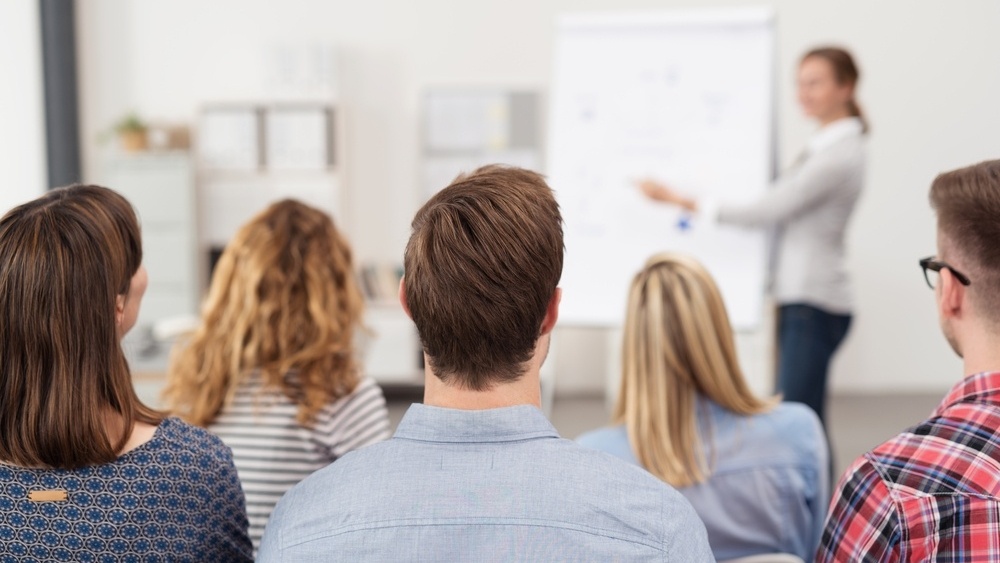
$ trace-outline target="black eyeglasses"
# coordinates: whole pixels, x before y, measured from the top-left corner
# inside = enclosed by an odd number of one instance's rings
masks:
[[[967,286],[971,285],[969,278],[945,262],[936,260],[932,257],[923,258],[919,262],[924,274],[925,280],[930,288],[934,290],[937,276],[927,273],[930,271],[938,273],[943,269],[948,269],[952,274],[962,285]]]

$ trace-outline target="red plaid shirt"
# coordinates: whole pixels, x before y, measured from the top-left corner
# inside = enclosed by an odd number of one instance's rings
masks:
[[[1000,561],[1000,372],[972,375],[954,387],[928,420],[907,430],[858,459],[843,476],[832,500],[816,561],[924,561],[973,562]]]

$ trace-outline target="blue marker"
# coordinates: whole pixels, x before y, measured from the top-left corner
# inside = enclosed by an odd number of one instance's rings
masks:
[[[683,232],[687,231],[692,228],[691,220],[692,216],[686,213],[682,213],[678,220],[677,226],[679,230]]]

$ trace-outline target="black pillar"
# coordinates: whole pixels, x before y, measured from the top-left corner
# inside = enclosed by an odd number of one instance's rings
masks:
[[[43,67],[43,84],[45,104],[45,119],[48,186],[52,188],[80,181],[81,175],[77,88],[76,57],[74,14],[75,0],[39,0]]]

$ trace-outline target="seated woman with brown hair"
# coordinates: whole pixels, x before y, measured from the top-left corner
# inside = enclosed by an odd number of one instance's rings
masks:
[[[627,306],[622,355],[622,378],[613,418],[615,425],[580,436],[580,444],[602,450],[643,467],[679,490],[691,503],[704,522],[715,557],[722,560],[767,553],[790,553],[810,561],[816,550],[828,502],[827,447],[819,419],[808,407],[795,403],[779,403],[779,397],[762,400],[754,396],[744,380],[736,356],[733,335],[721,294],[708,272],[694,259],[678,254],[661,254],[651,257],[632,282]]]
[[[349,245],[325,213],[292,199],[275,203],[247,223],[237,233],[218,261],[198,330],[179,349],[170,368],[166,396],[174,411],[191,423],[209,428],[231,447],[246,495],[251,537],[257,547],[272,509],[284,493],[299,481],[348,452],[389,437],[388,415],[382,391],[374,380],[360,376],[353,341],[361,325],[364,301],[356,282]]]
[[[98,186],[72,186],[54,191],[11,210],[0,220],[0,561],[251,561],[244,499],[229,450],[217,437],[146,407],[137,398],[119,340],[134,325],[147,283],[138,222],[131,205],[119,194]]]

